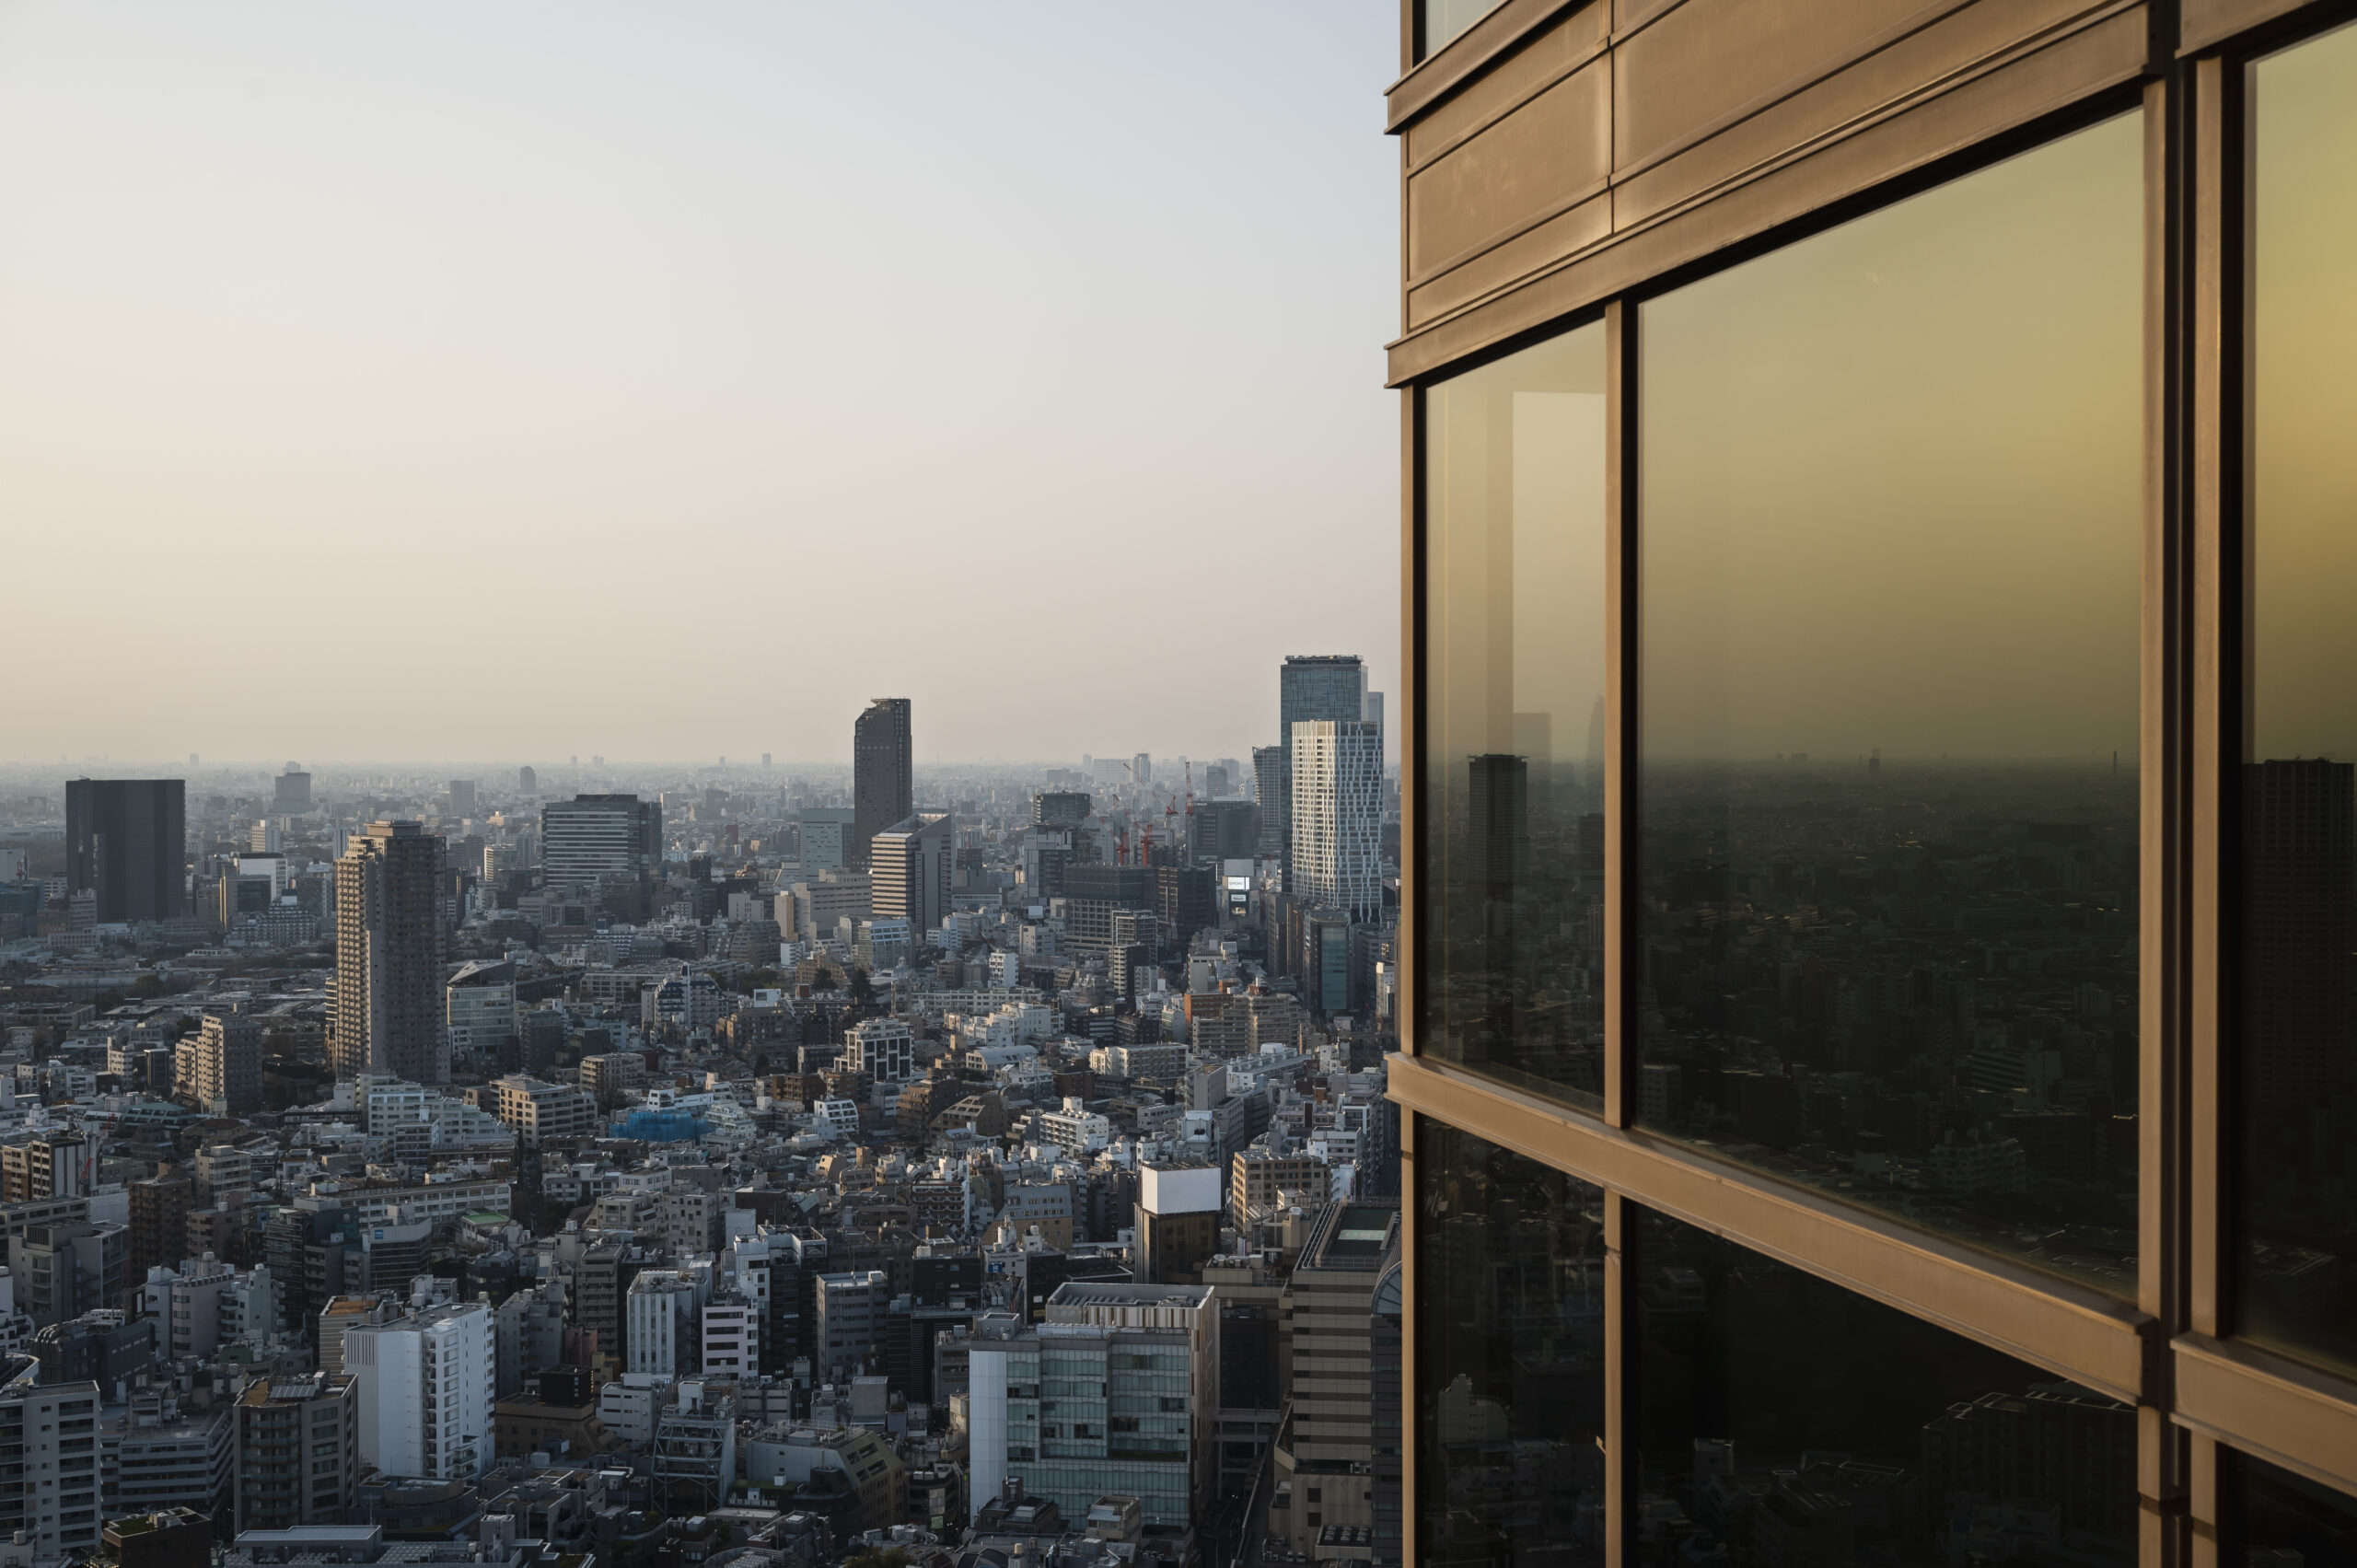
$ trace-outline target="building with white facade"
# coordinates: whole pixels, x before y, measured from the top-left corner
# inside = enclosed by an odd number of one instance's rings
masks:
[[[1218,1365],[1218,1314],[1210,1286],[1109,1285],[1075,1281],[1059,1287],[1047,1304],[1047,1321],[1032,1329],[1012,1313],[986,1314],[969,1342],[970,1498],[976,1511],[1013,1481],[1027,1493],[1057,1502],[1068,1517],[1085,1517],[1096,1499],[1111,1493],[1136,1497],[1146,1525],[1181,1529],[1204,1518],[1213,1477]],[[1112,1425],[1117,1411],[1124,1424],[1117,1437]]]
[[[691,1375],[699,1368],[698,1334],[704,1292],[697,1280],[680,1270],[651,1270],[640,1272],[632,1283],[626,1298],[627,1371],[668,1378]]]
[[[906,1021],[894,1016],[865,1019],[844,1032],[843,1065],[850,1070],[868,1073],[877,1084],[904,1085],[916,1077],[913,1031]]]
[[[598,1393],[598,1420],[608,1432],[625,1442],[643,1446],[653,1441],[659,1411],[668,1405],[674,1379],[666,1376],[631,1372],[602,1385]]]
[[[701,1370],[704,1376],[726,1376],[751,1379],[759,1376],[760,1307],[734,1291],[707,1304],[702,1310],[701,1339]]]
[[[1383,815],[1383,765],[1380,726],[1363,720],[1314,720],[1295,723],[1291,738],[1293,773],[1290,823],[1292,877],[1295,891],[1307,905],[1342,910],[1356,923],[1379,923],[1383,912],[1381,832]]]
[[[489,1471],[494,1458],[493,1406],[496,1399],[496,1348],[493,1311],[486,1304],[476,1302],[435,1307],[381,1325],[357,1325],[344,1330],[343,1368],[356,1382],[360,1458],[387,1475],[474,1481]]]
[[[1086,1110],[1085,1100],[1077,1097],[1065,1097],[1059,1110],[1041,1112],[1038,1120],[1039,1136],[1043,1142],[1052,1143],[1075,1155],[1090,1155],[1110,1146],[1111,1126],[1108,1117]]]

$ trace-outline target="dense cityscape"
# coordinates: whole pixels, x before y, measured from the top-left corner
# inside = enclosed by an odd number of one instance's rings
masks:
[[[0,1446],[27,1478],[13,1562],[209,1562],[215,1539],[253,1562],[303,1549],[342,1561],[460,1558],[675,1564],[759,1548],[773,1562],[1292,1562],[1366,1558],[1379,1515],[1399,1536],[1398,1417],[1373,1444],[1372,1400],[1399,1400],[1399,1118],[1383,1091],[1394,1023],[1399,796],[1384,766],[1382,706],[1357,657],[1288,657],[1279,677],[1283,740],[1227,760],[1133,756],[1030,768],[916,768],[911,703],[885,697],[847,716],[853,765],[623,766],[568,756],[472,778],[189,765],[182,778],[14,777],[0,810],[5,1276],[0,1282]]]

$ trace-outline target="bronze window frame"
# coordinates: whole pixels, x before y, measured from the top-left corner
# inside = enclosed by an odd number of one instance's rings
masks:
[[[1833,136],[1779,152],[1718,187],[1417,322],[1410,265],[1409,180],[1457,145],[1680,7],[1684,0],[1509,0],[1445,48],[1404,68],[1388,95],[1388,129],[1401,134],[1402,336],[1390,346],[1391,383],[1401,390],[1402,737],[1401,1053],[1389,1059],[1389,1095],[1402,1109],[1404,1300],[1416,1311],[1415,1118],[1425,1115],[1600,1186],[1606,1192],[1608,1562],[1631,1562],[1635,1480],[1622,1444],[1630,1375],[1620,1232],[1626,1205],[1636,1202],[2138,1406],[2141,1562],[2220,1563],[2223,1449],[2231,1446],[2357,1497],[2357,1380],[2233,1337],[2232,957],[2237,938],[2229,822],[2241,732],[2245,527],[2249,497],[2249,63],[2357,17],[2352,0],[2200,0],[2082,6],[2042,33]],[[2144,130],[2145,481],[2142,630],[2139,1264],[2135,1300],[2126,1301],[1633,1128],[1632,1035],[1622,1009],[1631,987],[1636,714],[1638,305],[1644,297],[2131,108]],[[1424,756],[1422,389],[1502,354],[1596,319],[1608,332],[1608,583],[1605,1086],[1599,1115],[1419,1054],[1419,810]],[[1418,147],[1408,132],[1542,36],[1586,38],[1596,41],[1520,66],[1507,88]],[[1909,27],[1954,26],[1981,0],[1929,0]],[[1407,1423],[1415,1423],[1419,1384],[1413,1328],[1402,1344]],[[1403,1444],[1403,1504],[1414,1518],[1418,1446]],[[1413,47],[1416,0],[1402,0],[1403,49]]]

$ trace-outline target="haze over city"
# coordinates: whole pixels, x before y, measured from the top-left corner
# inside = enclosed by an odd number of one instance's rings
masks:
[[[878,691],[920,703],[922,760],[1236,749],[1274,733],[1273,660],[1329,647],[1364,655],[1378,690],[1396,684],[1397,416],[1382,374],[1396,175],[1367,87],[1396,66],[1387,17],[1345,5],[1155,9],[921,7],[891,18],[844,7],[416,6],[375,11],[115,4],[0,10],[0,208],[17,215],[0,258],[0,501],[11,577],[78,587],[24,596],[17,628],[30,645],[78,648],[14,691],[0,760],[531,761],[565,755],[842,761],[849,717]]]

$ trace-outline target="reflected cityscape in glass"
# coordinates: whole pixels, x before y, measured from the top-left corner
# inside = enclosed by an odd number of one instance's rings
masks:
[[[1551,1096],[1595,1108],[1602,1091],[1606,569],[1604,343],[1601,324],[1583,328],[1434,387],[1425,394],[1426,733],[1423,824],[1422,1040],[1426,1052]]]
[[[1640,903],[1638,1124],[2131,1295],[2136,1258],[2141,151],[2133,119],[2110,122],[1646,303],[1642,319]]]
[[[2061,1380],[2006,1355],[1633,1204],[1636,1382],[1633,1421],[1641,1465],[1635,1561],[1653,1568],[1695,1564],[1939,1565],[2018,1562],[2085,1564],[2132,1563],[2136,1548],[2136,1413],[2133,1407]]]
[[[1414,1502],[1420,1563],[1575,1568],[1604,1562],[1603,1403],[1605,1283],[1601,1190],[1466,1133],[1428,1121],[1421,1123],[1416,1168],[1422,1207],[1417,1235],[1419,1496]]]
[[[2227,1561],[2246,1568],[2322,1568],[2326,1565],[2357,1562],[2357,1501],[2251,1457],[2228,1450],[2225,1486]]]
[[[2249,563],[2248,720],[2242,778],[2241,1159],[2243,1239],[2237,1331],[2245,1337],[2357,1371],[2357,632],[2350,609],[2357,584],[2357,467],[2348,460],[2348,432],[2357,410],[2346,376],[2357,351],[2357,312],[2349,308],[2347,260],[2357,241],[2357,198],[2344,174],[2357,152],[2357,29],[2343,29],[2252,66],[2256,146],[2255,501]]]

